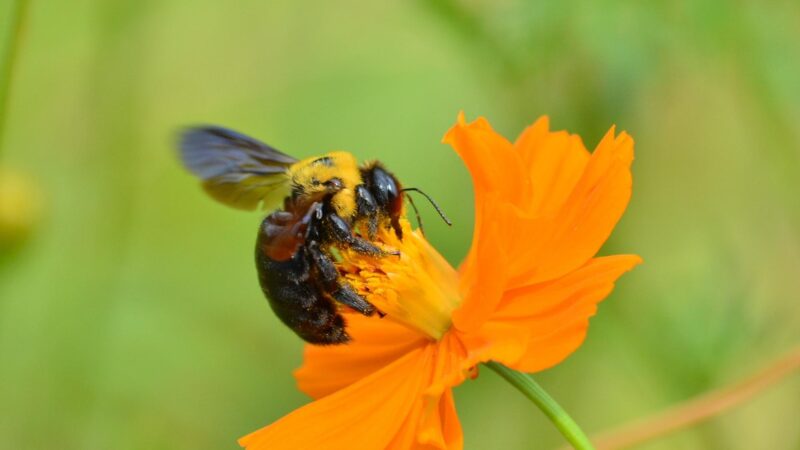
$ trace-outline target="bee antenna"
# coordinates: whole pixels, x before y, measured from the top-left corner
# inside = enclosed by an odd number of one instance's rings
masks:
[[[411,187],[413,188],[405,188],[400,191],[402,192],[413,191],[418,193],[424,196],[431,204],[443,220],[448,226],[452,226],[452,222],[448,218],[439,206],[429,195],[417,188]],[[413,201],[411,201],[410,196],[408,197],[413,207]],[[418,219],[419,221],[419,215],[417,215]],[[414,208],[416,212],[416,207],[414,207]],[[420,225],[421,228],[421,222]]]
[[[416,206],[411,196],[410,195],[406,195],[405,197],[414,210],[418,226],[423,236],[425,235],[423,223],[417,207]]]

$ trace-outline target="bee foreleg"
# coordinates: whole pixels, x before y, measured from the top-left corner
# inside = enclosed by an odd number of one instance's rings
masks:
[[[354,235],[351,228],[346,221],[333,212],[327,215],[327,230],[329,237],[333,242],[344,245],[360,253],[376,256],[385,256],[387,253],[370,242],[360,237]]]
[[[321,250],[318,243],[314,242],[309,244],[307,248],[313,264],[319,273],[320,279],[325,287],[327,287],[336,281],[339,277],[338,271],[332,259]]]
[[[323,290],[340,303],[346,305],[367,316],[372,315],[375,311],[375,307],[367,301],[361,296],[345,281],[340,280],[339,275],[334,263],[328,255],[321,251],[317,244],[307,246],[314,265],[317,269],[320,276],[319,281]]]
[[[360,296],[350,285],[345,282],[340,284],[338,289],[330,294],[335,300],[352,308],[366,316],[370,316],[375,313],[376,309],[375,307]]]
[[[367,222],[367,230],[368,236],[372,241],[377,233],[378,223],[378,214],[379,210],[373,195],[369,191],[365,185],[361,184],[356,187],[355,192],[357,211],[357,216],[366,218]]]

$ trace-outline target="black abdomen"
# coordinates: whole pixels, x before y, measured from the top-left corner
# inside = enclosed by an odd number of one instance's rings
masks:
[[[285,261],[277,261],[270,258],[266,252],[269,242],[262,225],[256,247],[256,263],[261,287],[277,317],[304,340],[313,344],[338,344],[347,342],[350,338],[345,331],[345,322],[331,299],[324,295],[312,276],[313,269],[308,257],[308,252],[305,245],[299,245],[293,255]]]

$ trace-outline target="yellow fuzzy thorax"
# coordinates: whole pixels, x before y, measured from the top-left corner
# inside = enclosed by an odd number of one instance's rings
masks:
[[[359,168],[356,159],[350,152],[336,151],[324,155],[307,158],[292,165],[289,172],[293,188],[301,190],[304,194],[312,197],[326,190],[325,182],[337,177],[342,182],[343,188],[330,201],[339,216],[344,218],[353,216],[356,211],[355,194],[355,189],[362,181]]]

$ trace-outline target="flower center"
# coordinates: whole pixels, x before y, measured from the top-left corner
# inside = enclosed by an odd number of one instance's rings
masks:
[[[456,271],[427,241],[419,230],[412,231],[409,222],[403,217],[400,221],[403,231],[403,240],[398,239],[392,229],[381,229],[376,237],[376,244],[389,251],[396,250],[400,252],[399,256],[389,255],[378,257],[364,255],[349,249],[341,250],[341,260],[336,264],[345,279],[363,296],[390,319],[420,331],[438,341],[452,325],[452,313],[461,303],[462,299],[458,291],[458,276]]]

